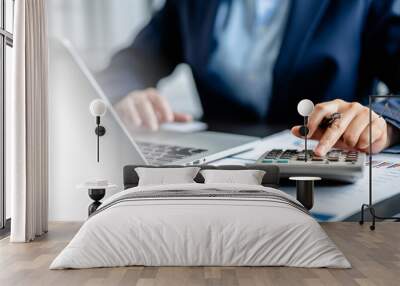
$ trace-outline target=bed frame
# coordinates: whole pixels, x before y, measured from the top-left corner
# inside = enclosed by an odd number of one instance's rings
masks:
[[[266,172],[263,178],[262,183],[263,186],[277,188],[279,187],[279,167],[271,165],[252,164],[252,165],[241,166],[235,165],[224,165],[220,166],[206,165],[197,165],[203,170],[208,169],[231,170],[262,170]],[[134,168],[140,167],[163,168],[181,168],[185,166],[179,165],[153,166],[149,165],[128,165],[123,168],[123,175],[124,189],[132,188],[138,186],[139,178]],[[200,173],[198,173],[194,180],[199,183],[204,183],[204,179]]]

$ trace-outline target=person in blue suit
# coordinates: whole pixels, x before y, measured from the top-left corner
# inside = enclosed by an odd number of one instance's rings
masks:
[[[112,59],[109,67],[98,75],[106,93],[111,95],[116,108],[133,124],[146,126],[154,130],[163,122],[192,120],[190,116],[173,112],[173,107],[153,88],[160,79],[170,74],[179,63],[187,63],[191,68],[204,110],[204,120],[220,118],[270,124],[298,121],[297,104],[304,97],[318,103],[309,119],[309,137],[320,141],[314,151],[322,156],[333,146],[364,151],[368,151],[369,126],[368,109],[365,105],[369,95],[373,93],[379,81],[384,82],[392,94],[400,91],[400,0],[185,0],[167,0],[162,9],[156,13],[130,46],[117,53]],[[374,104],[372,127],[373,152],[378,152],[391,145],[399,142],[400,124],[400,102],[394,99]],[[318,126],[322,119],[338,111],[342,115],[331,127],[321,130]],[[298,125],[291,130],[295,135],[300,136]]]

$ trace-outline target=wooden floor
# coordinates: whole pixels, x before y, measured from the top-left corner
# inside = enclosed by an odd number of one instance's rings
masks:
[[[27,244],[10,244],[7,238],[0,241],[0,286],[35,285],[52,285],[57,286],[66,285],[70,286],[81,285],[138,285],[142,286],[163,285],[171,286],[186,285],[241,285],[245,286],[278,285],[372,285],[400,285],[400,224],[394,223],[379,223],[375,232],[369,230],[368,225],[360,226],[356,223],[324,223],[323,227],[351,262],[354,268],[348,270],[328,269],[311,269],[276,267],[133,267],[78,270],[48,270],[48,266],[54,258],[58,254],[80,227],[80,223],[52,223],[48,234],[34,242]]]

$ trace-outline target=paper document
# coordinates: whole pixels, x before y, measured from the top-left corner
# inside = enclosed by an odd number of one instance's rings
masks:
[[[330,221],[339,221],[359,212],[362,204],[369,202],[369,175],[368,162],[366,162],[366,166],[363,177],[353,184],[334,186],[317,186],[315,189],[315,203],[312,211],[331,215]],[[378,154],[373,156],[372,183],[372,200],[374,204],[390,198],[396,195],[400,194],[400,156],[393,154]],[[295,196],[295,188],[288,187],[282,189]]]
[[[369,183],[368,158],[366,158],[366,166],[364,170],[364,176],[355,183],[351,184],[323,185],[316,184],[315,193],[314,206],[310,213],[319,221],[339,221],[359,212],[363,203],[368,203]],[[394,196],[400,194],[400,155],[382,153],[373,155],[373,203],[381,202]],[[214,162],[213,165],[242,165],[254,163],[258,158],[268,150],[276,148],[281,149],[304,149],[304,140],[293,136],[289,130],[286,130],[265,138],[261,140],[253,150]],[[294,185],[280,187],[280,189],[293,196],[296,197],[296,190]],[[315,148],[317,141],[310,140],[309,149]]]

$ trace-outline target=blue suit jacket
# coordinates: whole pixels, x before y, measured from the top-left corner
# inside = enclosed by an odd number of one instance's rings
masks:
[[[290,13],[281,49],[273,73],[273,88],[272,99],[266,122],[292,124],[300,120],[295,107],[300,99],[309,98],[316,103],[339,98],[348,101],[357,101],[366,103],[378,80],[383,81],[394,94],[400,90],[400,0],[292,0]],[[155,86],[158,80],[172,72],[178,63],[188,63],[191,67],[205,112],[205,119],[219,117],[244,120],[260,120],[252,111],[240,106],[231,100],[231,96],[222,89],[217,77],[208,68],[209,58],[216,46],[213,30],[216,13],[221,2],[230,0],[167,0],[165,5],[139,34],[131,45],[114,56],[109,67],[99,75],[100,81],[106,92],[117,99],[133,89]],[[400,128],[400,101],[391,99],[390,103],[391,111],[384,109],[382,104],[377,104],[374,108],[393,124]]]

